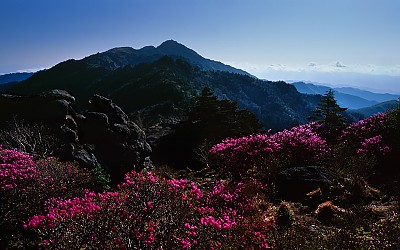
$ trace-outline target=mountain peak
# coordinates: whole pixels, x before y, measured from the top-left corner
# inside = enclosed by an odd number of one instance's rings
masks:
[[[173,40],[168,40],[164,42],[161,45],[156,48],[161,54],[167,55],[171,55],[183,57],[193,61],[196,61],[200,59],[205,59],[202,57],[197,53],[193,50]]]
[[[134,52],[136,50],[130,47],[115,47],[117,48],[113,48],[103,53],[110,53],[117,54],[122,53],[129,54]]]
[[[170,46],[185,46],[176,41],[171,39],[170,39],[165,41],[159,46],[157,47]]]

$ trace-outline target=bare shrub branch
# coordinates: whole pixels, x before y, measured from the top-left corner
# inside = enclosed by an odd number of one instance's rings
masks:
[[[15,116],[13,119],[8,122],[8,126],[4,130],[0,131],[0,144],[10,149],[15,148],[19,150],[30,154],[36,157],[44,157],[51,156],[57,144],[56,138],[51,132],[49,128],[43,124],[37,124],[31,125],[26,123],[22,120],[18,120]]]

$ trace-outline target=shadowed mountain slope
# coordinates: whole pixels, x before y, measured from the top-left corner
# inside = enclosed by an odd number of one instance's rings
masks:
[[[189,106],[194,96],[198,95],[205,86],[210,87],[218,97],[237,101],[240,107],[255,113],[266,128],[281,129],[290,127],[296,124],[307,122],[306,118],[319,100],[318,96],[300,94],[292,85],[281,82],[272,82],[260,80],[243,74],[237,74],[221,71],[210,71],[204,70],[183,60],[165,56],[157,61],[150,63],[145,63],[134,66],[130,65],[113,70],[109,70],[102,67],[93,67],[84,61],[71,60],[61,63],[46,71],[39,72],[27,80],[18,84],[7,92],[14,94],[36,94],[53,89],[62,89],[66,90],[76,97],[76,108],[85,109],[86,100],[94,94],[99,94],[110,98],[130,114],[141,110],[156,107],[159,111],[150,111],[157,113],[162,110],[169,114],[177,115]]]
[[[266,129],[270,128],[278,130],[291,127],[298,124],[307,122],[307,118],[320,100],[320,96],[300,94],[295,87],[284,82],[272,82],[257,79],[246,72],[218,62],[204,58],[194,51],[170,39],[157,47],[149,46],[137,50],[129,47],[116,48],[89,56],[81,60],[69,60],[62,62],[47,70],[38,72],[28,79],[13,86],[6,91],[10,94],[32,95],[55,89],[64,89],[76,97],[75,107],[78,111],[86,109],[88,99],[95,94],[101,95],[112,99],[128,113],[141,116],[147,123],[150,119],[150,125],[156,123],[157,118],[179,120],[193,102],[193,97],[197,96],[206,85],[221,99],[227,99],[238,102],[240,108],[249,110],[255,114],[264,125]]]

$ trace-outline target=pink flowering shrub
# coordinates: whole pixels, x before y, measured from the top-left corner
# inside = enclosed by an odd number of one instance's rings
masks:
[[[354,147],[355,152],[360,151],[365,153],[365,150],[369,150],[367,148],[367,144],[371,145],[375,144],[383,144],[382,137],[381,133],[383,132],[385,126],[386,118],[387,117],[385,113],[379,113],[360,121],[351,124],[343,130],[342,134],[339,140],[343,145]],[[386,144],[381,146],[385,147],[380,150],[383,153],[387,153],[389,149]],[[376,139],[369,140],[374,137]]]
[[[326,143],[312,128],[317,124],[312,123],[295,127],[289,130],[285,130],[272,135],[266,134],[257,134],[235,139],[229,138],[211,148],[210,152],[212,161],[214,165],[229,171],[234,177],[240,175],[245,174],[247,170],[254,168],[265,172],[268,174],[273,174],[280,169],[296,166],[300,166],[318,163],[323,156],[331,150]]]
[[[386,113],[379,113],[365,119],[349,125],[348,127],[344,129],[339,139],[338,145],[335,149],[335,157],[337,164],[351,169],[349,170],[357,173],[369,174],[377,170],[383,172],[387,171],[392,166],[399,154],[399,138],[395,139],[397,133],[394,124],[400,122],[397,120],[389,119],[392,115],[394,111]]]
[[[315,132],[313,128],[318,125],[314,123],[303,125],[295,127],[289,130],[284,130],[283,132],[279,132],[274,135],[276,139],[281,145],[282,150],[280,152],[282,157],[288,161],[284,163],[287,166],[294,166],[314,164],[318,162],[326,153],[330,152],[330,149],[324,140]]]
[[[27,154],[12,150],[5,149],[0,146],[0,230],[2,233],[0,237],[0,243],[5,244],[4,242],[10,241],[12,235],[16,236],[21,226],[20,222],[42,211],[44,202],[51,197],[61,197],[70,198],[83,194],[84,188],[91,188],[91,176],[87,172],[80,170],[73,164],[69,164],[61,163],[54,159],[50,158],[36,162]]]
[[[12,189],[18,187],[23,187],[32,180],[40,173],[35,169],[33,160],[31,156],[27,154],[13,150],[4,149],[0,146],[0,186],[1,190],[7,190]]]
[[[387,154],[390,150],[389,146],[387,146],[383,140],[381,135],[378,135],[373,137],[364,139],[365,140],[361,141],[361,145],[359,149],[357,149],[357,154],[363,154],[361,155],[372,154],[379,154],[383,155]]]
[[[87,191],[83,197],[66,200],[62,199],[51,199],[48,204],[48,213],[34,216],[23,226],[27,229],[36,232],[40,237],[38,245],[44,248],[50,248],[54,247],[68,249],[72,248],[103,249],[220,249],[265,249],[272,246],[271,237],[274,223],[266,219],[268,211],[266,206],[260,206],[259,197],[265,187],[254,179],[234,185],[219,183],[209,192],[203,192],[195,184],[188,181],[175,179],[167,180],[154,175],[150,172],[144,173],[131,172],[126,174],[124,183],[119,186],[117,191],[111,192],[96,193]]]

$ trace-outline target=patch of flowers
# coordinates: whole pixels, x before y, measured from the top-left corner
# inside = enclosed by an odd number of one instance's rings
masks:
[[[12,189],[18,187],[23,188],[24,183],[36,180],[39,172],[35,169],[33,159],[30,155],[14,150],[3,149],[0,144],[0,189],[4,190],[7,189]]]
[[[399,141],[398,120],[391,118],[395,111],[392,111],[387,113],[379,113],[365,119],[349,125],[348,127],[344,129],[339,139],[334,153],[337,160],[338,164],[358,174],[362,174],[367,175],[375,172],[390,173],[398,172],[398,169],[392,164],[398,161],[399,157],[400,144]]]
[[[238,138],[229,138],[211,148],[210,152],[212,160],[216,166],[222,167],[230,171],[234,176],[245,173],[249,169],[255,167],[261,170],[269,169],[268,173],[273,172],[272,168],[286,168],[294,166],[299,166],[317,163],[326,153],[330,152],[330,149],[325,141],[312,128],[318,125],[314,123],[299,126],[273,134],[259,134]]]
[[[342,134],[339,140],[341,144],[347,148],[346,151],[350,147],[354,148],[354,151],[359,154],[375,154],[384,155],[390,151],[390,147],[385,143],[385,139],[382,134],[385,134],[385,127],[387,120],[387,113],[379,113],[377,114],[355,123],[350,124],[347,128],[343,130]]]
[[[237,248],[246,249],[264,249],[272,247],[272,234],[274,223],[265,219],[268,214],[267,206],[261,206],[259,198],[264,188],[262,184],[254,180],[233,184],[216,183],[215,187],[209,192],[203,192],[195,184],[185,180],[169,180],[156,176],[150,172],[144,173],[131,172],[126,174],[125,180],[115,192],[96,193],[87,191],[83,197],[65,200],[59,199],[53,199],[48,202],[48,213],[32,217],[25,225],[26,230],[31,230],[38,234],[42,240],[38,243],[40,247],[105,249],[203,249]]]
[[[55,197],[71,198],[83,194],[84,188],[93,188],[91,176],[87,171],[79,169],[73,164],[67,163],[62,163],[53,158],[46,159],[35,162],[30,155],[14,150],[6,149],[0,146],[0,230],[2,233],[0,237],[0,242],[10,241],[12,237],[17,237],[19,229],[22,229],[21,222],[42,211],[44,207],[44,203],[50,198]]]
[[[382,135],[378,135],[373,137],[364,139],[361,143],[361,147],[357,150],[357,154],[363,154],[365,155],[369,153],[378,154],[384,155],[388,153],[390,150],[389,146],[382,140]]]

